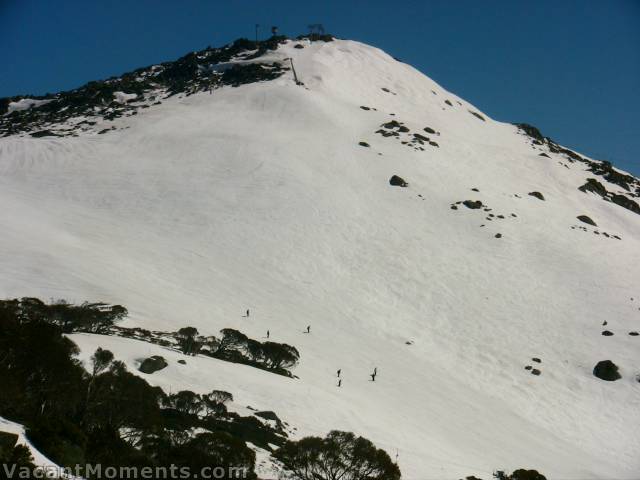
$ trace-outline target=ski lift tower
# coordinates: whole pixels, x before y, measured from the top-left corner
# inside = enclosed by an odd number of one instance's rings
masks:
[[[310,36],[311,35],[324,35],[325,31],[323,25],[318,23],[319,24],[309,24],[308,26]]]

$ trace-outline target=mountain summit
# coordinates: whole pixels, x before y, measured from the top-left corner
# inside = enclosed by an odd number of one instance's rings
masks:
[[[215,387],[234,393],[229,409],[246,413],[247,406],[273,412],[296,429],[293,438],[339,429],[365,436],[396,458],[405,478],[416,479],[488,475],[495,469],[534,468],[555,479],[635,478],[640,470],[640,363],[640,274],[640,181],[632,175],[563,147],[528,125],[500,123],[411,67],[376,48],[353,41],[308,37],[292,40],[279,37],[259,45],[243,40],[56,95],[3,99],[0,121],[0,296],[99,300],[127,306],[130,314],[123,325],[171,332],[190,324],[206,336],[227,327],[297,347],[301,358],[292,378],[241,365],[196,357],[176,366],[180,354],[129,339],[86,334],[71,334],[86,361],[98,346],[109,349],[135,371],[140,356],[163,355],[170,366],[145,378],[162,389],[208,391]],[[595,365],[608,359],[619,368],[619,380],[605,381],[593,374]]]

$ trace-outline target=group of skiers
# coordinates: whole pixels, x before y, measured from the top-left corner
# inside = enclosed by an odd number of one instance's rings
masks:
[[[337,370],[337,374],[338,380],[337,387],[341,387],[342,383],[342,379],[341,376],[342,370],[340,369]],[[373,373],[371,375],[370,373],[371,381],[375,381],[376,375],[377,377],[377,367],[374,367]]]
[[[343,371],[340,369],[337,370],[337,374],[338,380],[337,387],[341,387],[342,383],[341,372]],[[370,374],[371,380],[371,381],[375,382],[375,379],[377,375],[377,367],[374,367],[373,373]],[[250,315],[250,310],[248,309],[247,308],[245,317],[248,318]],[[302,332],[305,333],[310,333],[310,326],[309,324],[306,328],[306,332]],[[268,329],[266,332],[266,338],[269,339],[270,337],[270,332]]]

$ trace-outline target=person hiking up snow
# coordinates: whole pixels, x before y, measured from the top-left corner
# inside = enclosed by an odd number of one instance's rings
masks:
[[[307,332],[305,333],[310,333],[310,326],[311,325],[307,326]]]
[[[270,336],[270,332],[268,329],[266,333],[266,337],[268,340]]]
[[[340,387],[341,387],[341,385],[342,379],[339,379],[337,386]]]
[[[337,372],[337,377],[339,378],[341,373],[341,369],[338,369]]]
[[[376,373],[371,373],[373,374],[370,374],[372,381],[375,382]]]
[[[246,315],[244,315],[248,318],[250,315],[250,311],[248,308],[246,311]]]

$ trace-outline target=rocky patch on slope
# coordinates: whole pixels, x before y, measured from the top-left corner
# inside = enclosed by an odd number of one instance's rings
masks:
[[[610,162],[590,160],[569,149],[563,147],[541,133],[536,127],[523,123],[516,124],[520,133],[530,138],[532,147],[546,151],[538,155],[549,158],[548,152],[559,155],[571,163],[579,162],[585,165],[588,171],[599,177],[603,181],[622,189],[617,192],[611,191],[596,179],[591,178],[583,185],[577,188],[582,191],[595,193],[604,199],[640,215],[640,206],[633,198],[640,198],[640,179],[616,170]],[[567,164],[560,163],[568,168]]]
[[[402,122],[396,120],[392,120],[382,124],[376,133],[386,138],[393,138],[400,140],[401,144],[405,145],[417,151],[424,151],[427,145],[438,148],[439,144],[428,137],[420,133],[411,133],[411,130]],[[423,130],[426,132],[436,132],[432,129],[427,127]]]
[[[588,178],[586,183],[579,188],[579,190],[585,193],[590,192],[600,196],[605,200],[614,203],[635,213],[640,215],[640,206],[638,203],[627,196],[622,194],[617,194],[607,190],[602,183],[593,178]]]
[[[190,53],[176,60],[138,69],[106,80],[92,81],[83,86],[73,90],[41,96],[15,96],[0,99],[0,136],[19,134],[28,134],[34,137],[57,136],[75,136],[83,132],[107,133],[111,128],[104,128],[104,121],[135,115],[141,110],[160,104],[162,99],[181,94],[186,96],[201,92],[210,92],[223,86],[238,86],[249,83],[272,80],[279,77],[290,69],[286,64],[258,61],[265,53],[277,49],[278,45],[286,41],[287,37],[273,37],[258,43],[243,38],[221,48],[210,48]],[[299,37],[317,41],[315,37]],[[330,41],[322,35],[320,41]]]
[[[588,232],[591,231],[596,235],[601,235],[602,237],[620,240],[622,239],[619,235],[611,234],[607,232],[601,231],[596,229],[590,230],[588,228],[581,225],[572,225],[570,228],[573,230],[579,230],[584,232]]]

